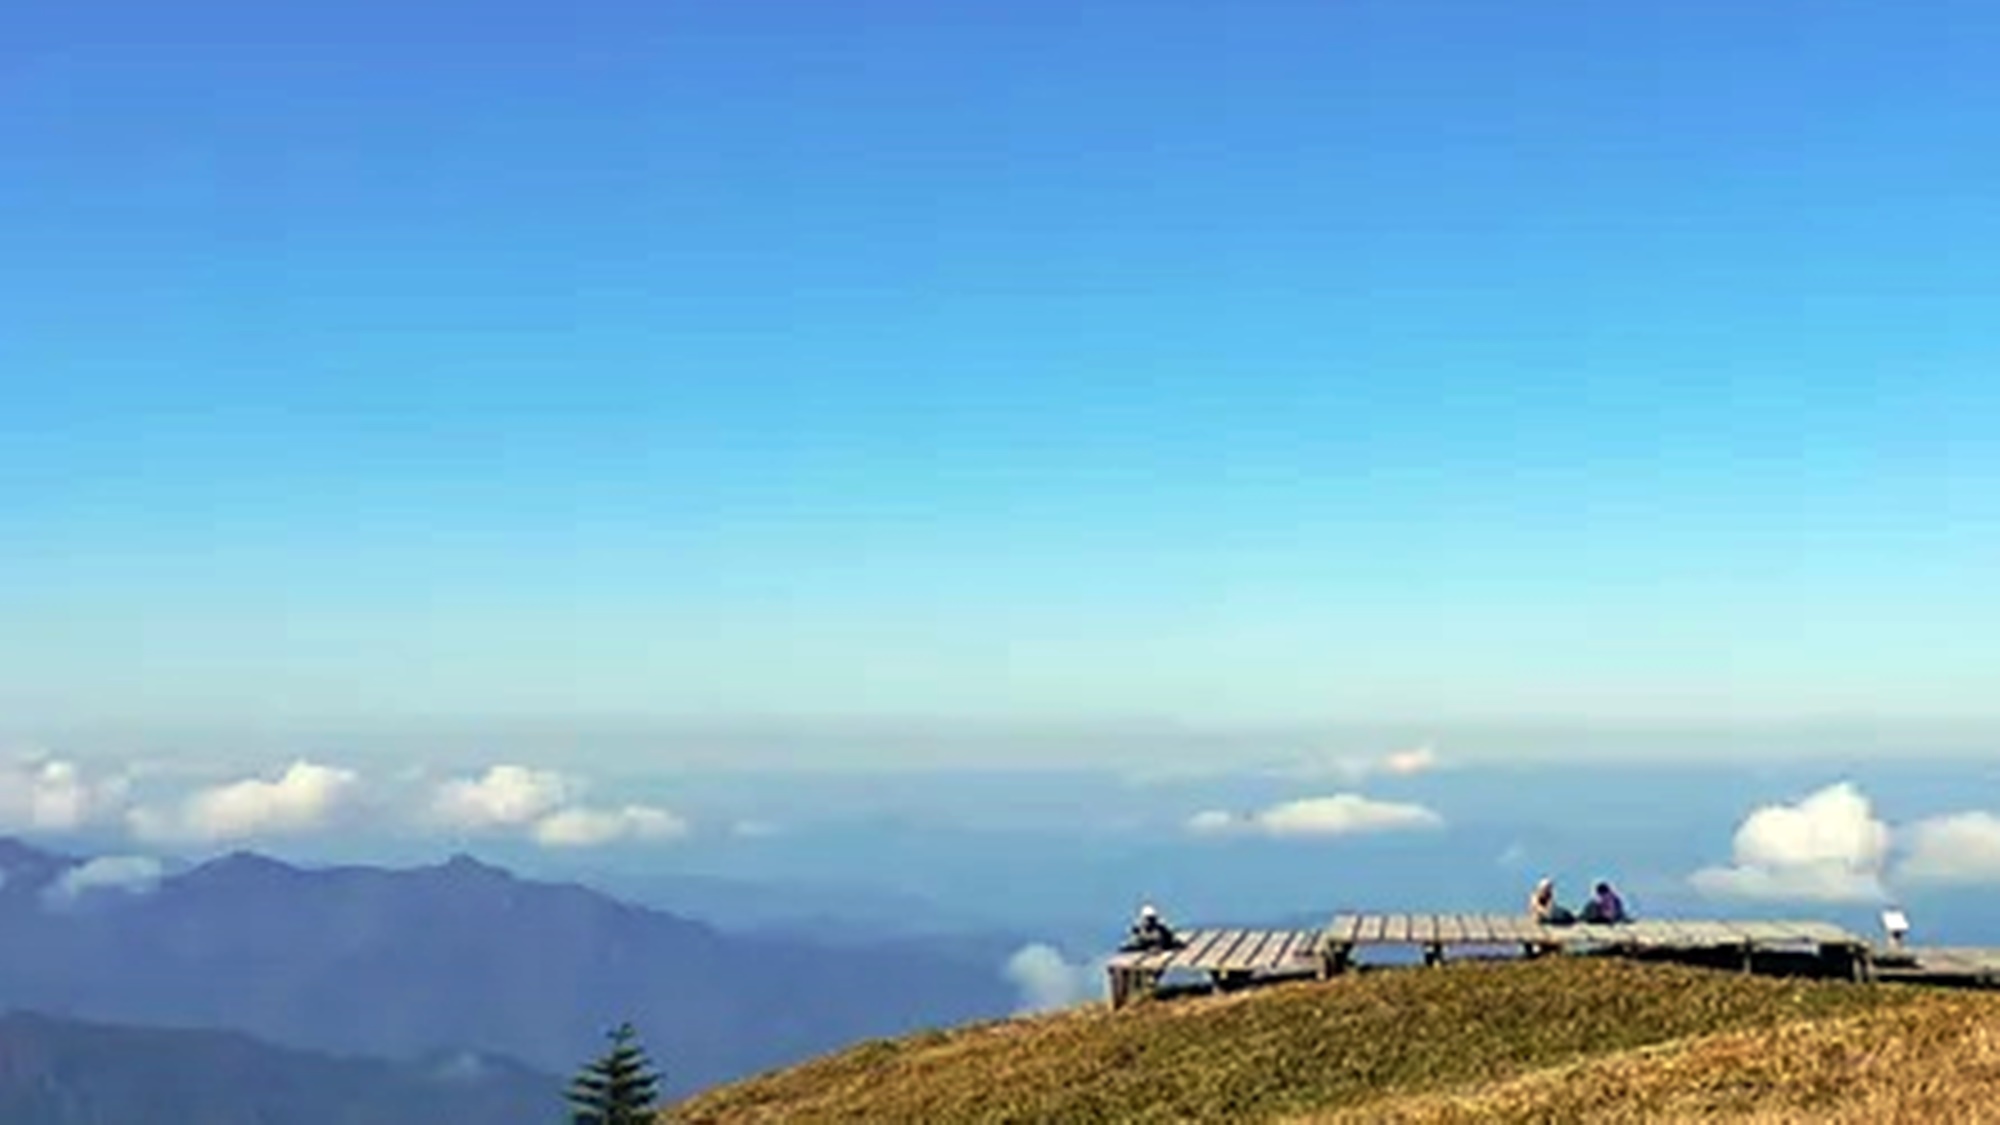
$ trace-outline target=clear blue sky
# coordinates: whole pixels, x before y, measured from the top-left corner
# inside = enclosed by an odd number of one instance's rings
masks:
[[[418,714],[880,714],[1277,716],[1995,714],[2000,517],[2000,9],[1983,0],[1630,4],[1416,0],[1292,3],[478,3],[21,0],[0,41],[0,709],[41,719]]]

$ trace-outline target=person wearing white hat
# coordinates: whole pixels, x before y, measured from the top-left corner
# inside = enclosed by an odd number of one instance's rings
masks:
[[[1159,951],[1175,948],[1179,943],[1178,938],[1162,919],[1157,909],[1150,902],[1141,905],[1138,918],[1133,925],[1127,940],[1120,949],[1126,951]]]
[[[1545,877],[1538,881],[1529,901],[1529,912],[1532,919],[1538,923],[1546,925],[1566,925],[1574,922],[1574,915],[1556,902],[1553,879]]]

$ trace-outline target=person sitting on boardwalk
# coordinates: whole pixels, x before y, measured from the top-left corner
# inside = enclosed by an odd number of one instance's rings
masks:
[[[1545,877],[1538,881],[1529,901],[1529,911],[1533,920],[1543,925],[1570,925],[1576,920],[1571,911],[1556,902],[1553,880]]]
[[[1607,882],[1599,882],[1595,888],[1595,896],[1582,910],[1582,921],[1588,924],[1620,924],[1629,920],[1621,899]]]
[[[1141,907],[1138,918],[1133,925],[1126,941],[1119,949],[1128,952],[1142,951],[1155,952],[1177,948],[1180,943],[1178,938],[1151,904],[1146,904]]]

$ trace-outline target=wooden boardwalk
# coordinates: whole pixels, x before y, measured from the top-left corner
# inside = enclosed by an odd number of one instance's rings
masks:
[[[1873,972],[1877,980],[1915,983],[1961,984],[1988,987],[2000,987],[2000,949],[1947,948],[1933,947],[1881,952],[1874,959]]]
[[[1696,957],[1725,961],[1752,972],[1760,955],[1784,954],[1814,958],[1828,971],[1863,979],[1871,974],[1872,952],[1867,941],[1837,926],[1817,921],[1773,921],[1648,920],[1609,925],[1543,925],[1526,916],[1478,913],[1408,914],[1345,913],[1334,916],[1322,931],[1199,930],[1188,933],[1174,951],[1119,953],[1106,962],[1113,1007],[1154,990],[1164,973],[1181,970],[1207,973],[1217,986],[1276,974],[1332,976],[1350,968],[1358,950],[1370,947],[1403,947],[1421,950],[1426,964],[1442,963],[1448,951],[1507,949],[1530,957],[1568,953],[1604,953]],[[2000,973],[2000,953],[1993,967]]]
[[[1326,953],[1338,966],[1350,958],[1357,947],[1396,945],[1423,948],[1428,958],[1437,961],[1452,947],[1518,947],[1529,954],[1599,950],[1672,952],[1735,950],[1749,955],[1757,951],[1809,951],[1858,955],[1868,947],[1865,940],[1837,926],[1817,921],[1748,922],[1695,920],[1648,920],[1606,925],[1592,924],[1546,925],[1523,915],[1477,914],[1337,914],[1322,935]]]
[[[1171,950],[1152,952],[1120,952],[1107,961],[1113,1006],[1121,1006],[1135,994],[1150,991],[1167,971],[1206,972],[1217,985],[1260,976],[1320,973],[1323,965],[1322,936],[1318,930],[1195,930],[1182,935],[1182,944]]]

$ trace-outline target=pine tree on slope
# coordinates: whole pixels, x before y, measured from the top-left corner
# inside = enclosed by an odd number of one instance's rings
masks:
[[[573,1080],[566,1097],[572,1108],[572,1125],[646,1125],[651,1121],[660,1079],[639,1043],[634,1027],[628,1021],[609,1034],[612,1046],[605,1054],[585,1065]]]

